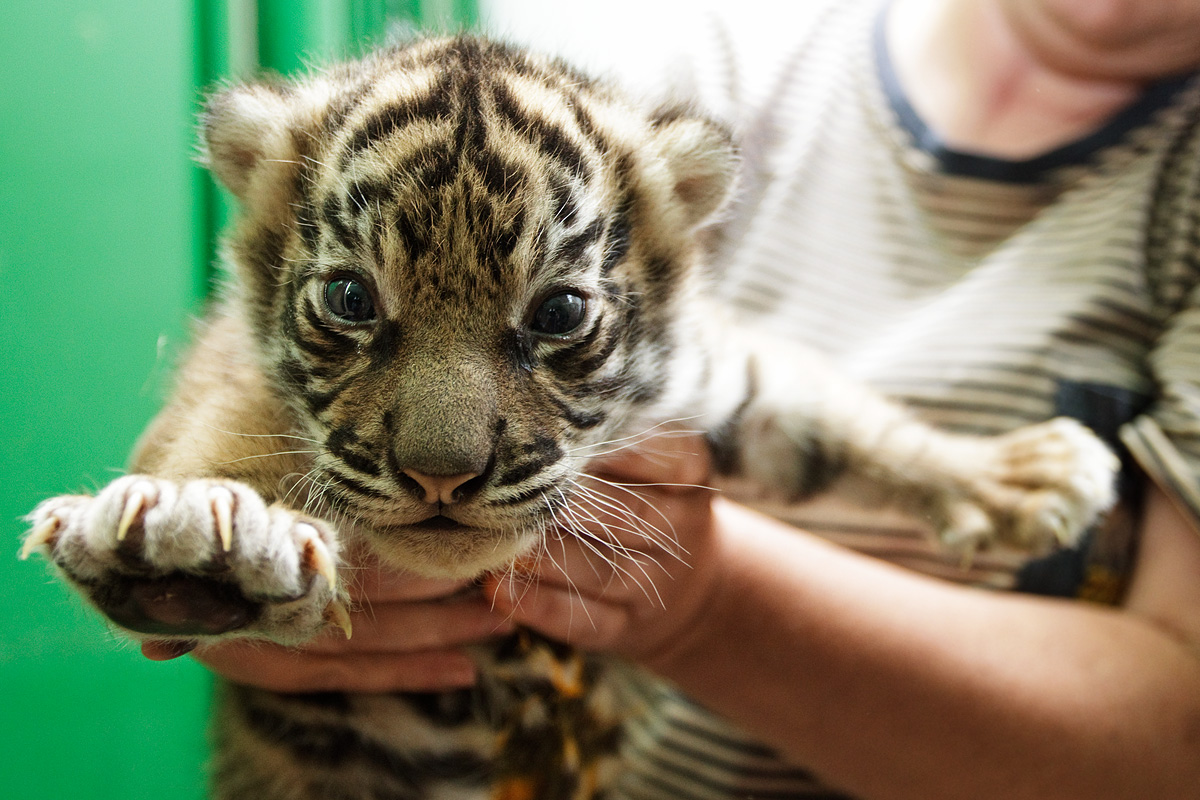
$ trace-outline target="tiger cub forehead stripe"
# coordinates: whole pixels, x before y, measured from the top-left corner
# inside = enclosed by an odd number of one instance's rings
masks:
[[[451,78],[428,69],[424,74],[403,76],[401,92],[390,85],[379,86],[375,94],[388,97],[387,103],[383,108],[368,111],[364,119],[356,120],[352,118],[344,120],[346,143],[339,160],[339,168],[346,170],[350,161],[369,149],[391,144],[395,135],[408,133],[411,126],[422,123],[433,129],[452,115],[453,110],[454,88]],[[395,76],[391,83],[401,82],[401,77]]]

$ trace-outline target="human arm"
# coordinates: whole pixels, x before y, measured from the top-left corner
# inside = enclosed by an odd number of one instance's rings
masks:
[[[623,587],[582,564],[582,554],[563,553],[573,586],[551,568],[538,576],[538,586],[496,586],[497,605],[511,607],[515,620],[584,646],[618,651],[646,665],[832,783],[869,800],[942,797],[1003,798],[1191,798],[1200,782],[1200,593],[1200,538],[1160,492],[1151,492],[1144,521],[1143,553],[1124,609],[985,592],[942,583],[853,554],[722,500],[710,505],[707,493],[655,488],[650,502],[673,519],[696,568],[683,569],[651,552],[672,574],[655,582],[666,601],[660,605],[633,587]],[[644,481],[649,475],[643,462],[621,476]],[[658,473],[659,481],[676,484],[679,473]]]

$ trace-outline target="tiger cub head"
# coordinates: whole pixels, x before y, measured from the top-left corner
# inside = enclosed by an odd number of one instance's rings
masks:
[[[735,173],[735,154],[725,129],[681,107],[644,109],[561,63],[479,38],[460,37],[399,46],[294,82],[258,82],[228,88],[212,97],[203,116],[207,164],[239,201],[240,215],[227,247],[235,278],[229,300],[250,319],[260,360],[305,435],[319,442],[310,477],[336,518],[351,521],[381,556],[405,568],[436,575],[468,576],[499,567],[535,547],[549,527],[562,523],[586,460],[605,442],[630,433],[630,425],[680,403],[681,316],[699,284],[697,229],[724,203]]]

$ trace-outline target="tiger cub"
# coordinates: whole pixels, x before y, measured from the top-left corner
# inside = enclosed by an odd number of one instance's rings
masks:
[[[536,552],[556,526],[594,449],[673,420],[706,432],[722,477],[765,496],[794,500],[840,484],[932,519],[947,543],[971,548],[999,540],[1030,549],[1069,541],[1112,502],[1113,456],[1081,427],[1061,419],[991,439],[946,435],[827,369],[815,354],[785,347],[734,326],[705,286],[698,232],[724,205],[736,177],[736,152],[727,130],[685,106],[642,107],[564,64],[481,39],[462,37],[403,45],[293,82],[259,82],[231,87],[212,96],[202,119],[208,166],[240,202],[241,214],[226,248],[233,279],[212,306],[170,401],[135,448],[132,471],[93,496],[61,496],[37,506],[23,553],[43,552],[92,603],[134,637],[209,641],[238,636],[301,644],[331,622],[346,624],[343,564],[351,548],[366,547],[387,563],[430,576],[474,577]],[[218,719],[215,795],[222,798],[589,798],[609,792],[626,716],[615,674],[604,662],[522,633],[480,655],[482,678],[473,690],[440,694],[288,696],[226,686]]]

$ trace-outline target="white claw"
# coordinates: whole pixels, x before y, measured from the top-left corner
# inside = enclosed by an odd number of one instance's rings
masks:
[[[48,543],[57,531],[59,524],[59,520],[51,515],[32,530],[26,539],[19,554],[20,560],[27,560],[32,553],[40,547]]]
[[[232,516],[232,506],[229,496],[223,492],[219,492],[212,495],[211,506],[216,522],[221,545],[224,552],[230,552],[232,548],[233,533]]]
[[[146,498],[141,492],[133,492],[128,497],[119,522],[116,533],[117,541],[124,541],[133,522],[137,516],[145,506]]]
[[[338,581],[337,571],[333,561],[325,545],[318,536],[317,532],[308,525],[304,525],[305,544],[304,549],[304,563],[324,578],[331,589],[336,589]]]
[[[330,622],[338,626],[343,632],[347,640],[351,639],[352,633],[352,625],[349,613],[345,606],[337,600],[332,600],[327,609],[326,615]]]

